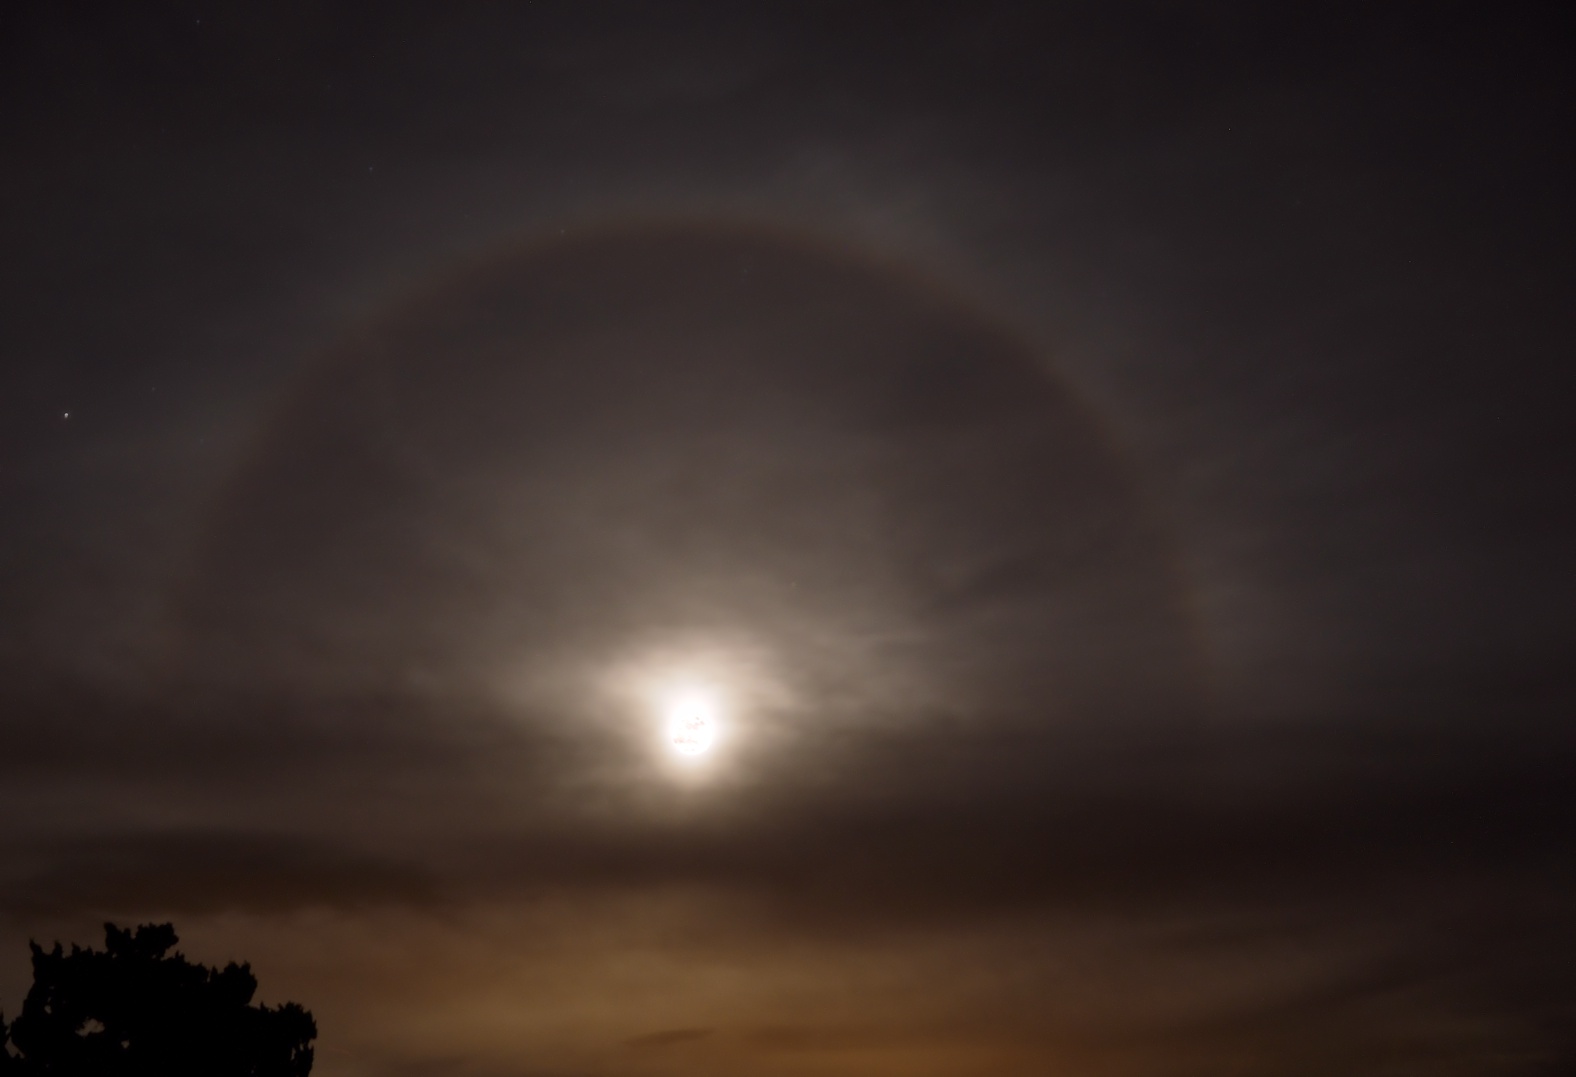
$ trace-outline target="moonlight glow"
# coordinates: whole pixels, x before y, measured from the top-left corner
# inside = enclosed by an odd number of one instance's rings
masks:
[[[716,727],[712,708],[705,699],[691,696],[678,700],[671,706],[668,717],[667,736],[674,751],[686,756],[697,756],[706,753],[715,741]]]

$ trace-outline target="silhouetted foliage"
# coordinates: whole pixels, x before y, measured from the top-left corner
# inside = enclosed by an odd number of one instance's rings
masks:
[[[258,983],[247,965],[230,964],[214,970],[169,953],[178,941],[172,924],[144,925],[131,932],[107,923],[104,951],[73,947],[67,955],[58,943],[49,952],[31,943],[34,982],[18,1017],[7,1027],[0,1018],[0,1077],[304,1077],[311,1070],[316,1026],[310,1013],[293,1002],[274,1008],[250,1005]]]

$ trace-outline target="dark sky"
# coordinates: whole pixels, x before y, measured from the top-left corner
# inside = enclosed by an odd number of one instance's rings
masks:
[[[324,1077],[652,1075],[1549,1075],[1576,1067],[1576,481],[1574,26],[1559,4],[765,4],[179,5],[4,5],[0,43],[0,1009],[14,1013],[27,986],[27,939],[97,942],[102,921],[174,920],[194,960],[251,959],[269,1002],[295,998],[317,1013]],[[686,690],[713,700],[720,736],[710,754],[681,761],[663,743],[664,705]]]

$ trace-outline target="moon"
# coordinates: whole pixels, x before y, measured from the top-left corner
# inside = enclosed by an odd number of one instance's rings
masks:
[[[684,756],[699,756],[709,751],[715,742],[716,725],[712,707],[707,700],[697,697],[688,697],[675,702],[670,708],[667,727],[668,740],[674,751]]]

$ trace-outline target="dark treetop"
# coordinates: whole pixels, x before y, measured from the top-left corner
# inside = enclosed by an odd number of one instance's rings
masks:
[[[171,924],[141,926],[130,932],[107,923],[104,951],[72,947],[68,955],[58,943],[49,952],[32,943],[34,982],[19,1016],[8,1027],[0,1020],[0,1072],[9,1077],[52,1075],[91,1077],[200,1074],[212,1077],[303,1077],[311,1071],[316,1025],[310,1013],[294,1002],[275,1008],[250,1004],[258,984],[248,965],[229,964],[214,970],[170,952],[179,940]]]

